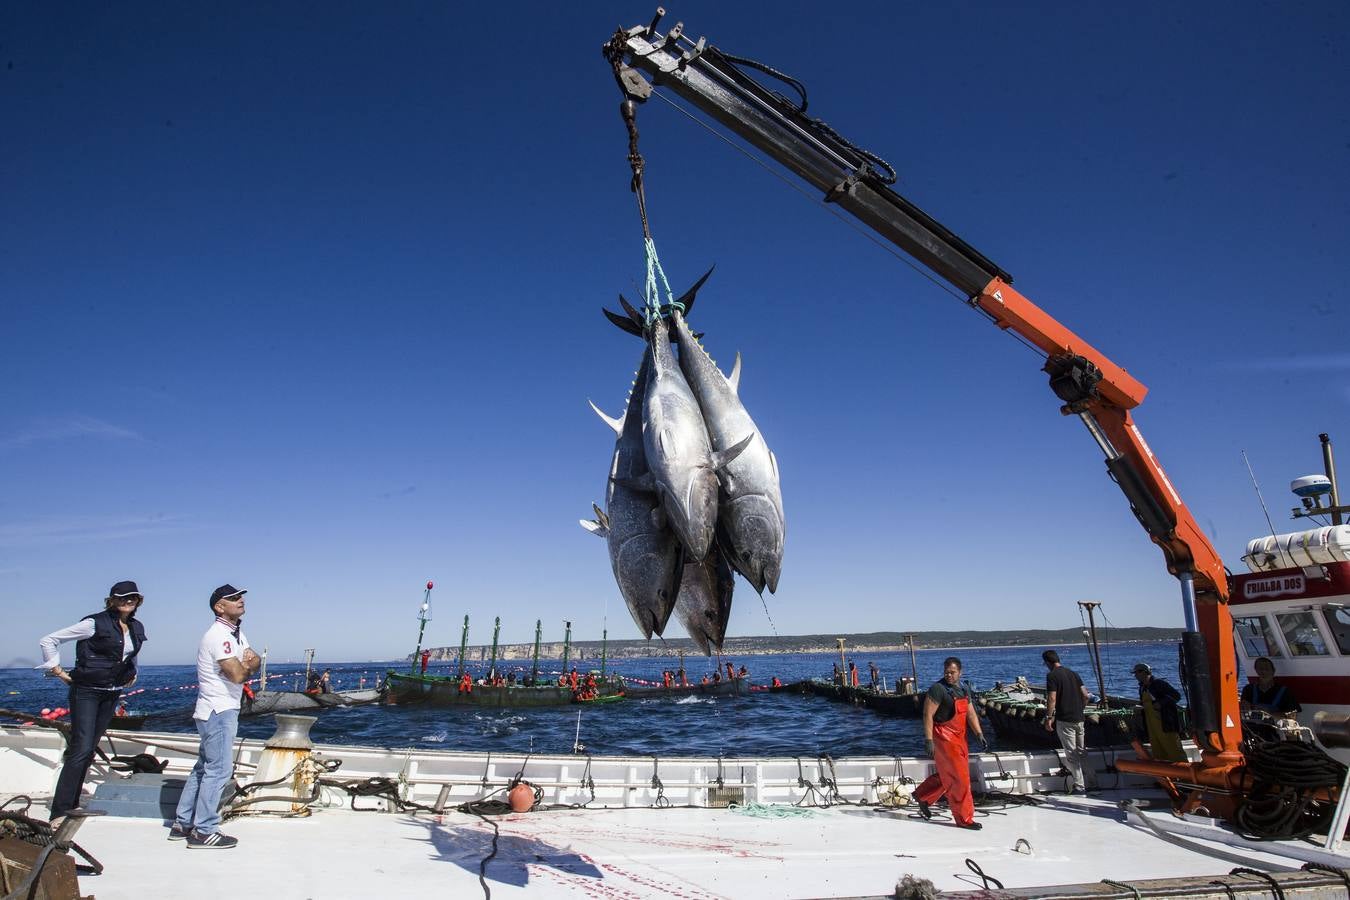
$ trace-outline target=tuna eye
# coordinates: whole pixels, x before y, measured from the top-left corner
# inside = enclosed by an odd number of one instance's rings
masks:
[[[751,558],[751,554],[747,551],[742,550],[741,555],[742,560],[748,562]]]
[[[659,597],[663,600],[667,598],[667,591],[664,589],[659,589],[658,592]]]

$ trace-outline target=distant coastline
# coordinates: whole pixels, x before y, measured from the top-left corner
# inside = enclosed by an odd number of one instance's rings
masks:
[[[838,653],[838,639],[842,637],[847,655],[909,652],[905,632],[876,632],[870,633],[787,636],[727,637],[721,655],[737,657],[811,653]],[[1053,629],[913,632],[914,651],[990,649],[1008,649],[1039,646],[1082,646],[1084,639],[1081,628]],[[696,645],[686,637],[663,640],[572,641],[569,652],[571,659],[599,659],[603,653],[610,659],[635,659],[684,655],[702,656]],[[1174,627],[1130,627],[1097,630],[1100,643],[1107,645],[1178,640],[1182,629]],[[534,643],[499,644],[496,657],[500,660],[527,660],[533,657]],[[458,660],[459,646],[427,647],[433,661]],[[564,642],[541,642],[539,649],[540,659],[562,659]],[[490,660],[492,645],[473,644],[465,648],[466,659],[473,661]],[[402,659],[412,660],[411,653]]]

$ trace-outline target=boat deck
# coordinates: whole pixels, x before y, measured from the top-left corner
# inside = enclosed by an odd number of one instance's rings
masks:
[[[496,855],[486,866],[486,880],[492,896],[640,898],[844,897],[890,895],[905,874],[926,878],[943,891],[976,890],[984,885],[965,862],[969,859],[1008,888],[1112,880],[1125,882],[1183,876],[1226,876],[1236,864],[1164,842],[1144,828],[1127,823],[1115,803],[1126,794],[1109,792],[1097,797],[1048,798],[1041,804],[984,811],[979,833],[897,812],[857,807],[820,808],[800,817],[768,820],[725,809],[630,809],[549,811],[493,817],[500,829]],[[196,851],[166,840],[167,829],[157,820],[105,817],[88,821],[76,839],[107,866],[103,876],[81,878],[81,889],[104,900],[153,896],[236,897],[241,878],[273,898],[392,896],[480,897],[479,866],[494,846],[492,827],[475,816],[460,813],[408,815],[326,809],[306,819],[244,818],[226,824],[240,845],[228,851]],[[1295,870],[1298,864],[1268,856],[1265,860]],[[1265,854],[1242,852],[1260,866]]]

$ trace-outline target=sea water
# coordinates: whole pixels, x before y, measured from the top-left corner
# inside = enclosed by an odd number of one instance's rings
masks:
[[[323,710],[309,733],[316,742],[452,750],[550,753],[571,753],[580,722],[580,744],[596,755],[803,756],[905,755],[923,751],[922,723],[812,696],[756,692],[737,697],[658,698],[551,708],[490,710],[476,707],[368,706]],[[916,655],[920,690],[940,678],[943,658],[953,654],[963,659],[963,678],[979,691],[1024,675],[1034,684],[1044,684],[1043,647],[919,650]],[[151,715],[144,728],[156,731],[196,732],[190,716],[195,699],[195,666],[141,666],[139,681],[125,699],[131,712]],[[1132,665],[1141,660],[1179,688],[1176,643],[1105,644],[1101,652],[1108,695],[1137,697]],[[785,654],[722,658],[737,667],[747,666],[752,684],[768,685],[775,676],[786,684],[799,679],[830,676],[839,654]],[[38,713],[41,709],[67,705],[65,686],[33,669],[0,669],[0,707]],[[408,662],[325,664],[337,691],[373,687],[389,668],[409,672]],[[847,656],[858,666],[860,683],[867,684],[869,662],[877,664],[888,688],[912,670],[908,651]],[[606,671],[654,682],[681,663],[676,657],[609,660]],[[1058,647],[1063,663],[1077,671],[1090,691],[1100,691],[1084,647]],[[269,686],[274,689],[299,689],[304,677],[304,665],[269,666]],[[270,716],[241,719],[240,736],[264,739],[276,729]],[[717,659],[687,655],[683,664],[692,682],[713,671]],[[529,675],[530,662],[501,663],[501,671]],[[541,675],[558,677],[559,660],[541,660]],[[430,665],[430,674],[455,674],[454,662]],[[577,667],[599,668],[599,660],[587,659]],[[481,675],[481,662],[469,670]]]

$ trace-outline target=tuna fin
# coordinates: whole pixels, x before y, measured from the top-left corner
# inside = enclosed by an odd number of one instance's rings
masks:
[[[738,394],[738,388],[741,371],[741,357],[739,351],[737,351],[732,372],[727,378],[733,393]]]
[[[712,463],[714,470],[720,470],[733,461],[741,454],[754,438],[756,432],[752,432],[736,444],[722,451],[712,453]]]
[[[617,484],[632,490],[648,493],[653,493],[657,490],[654,477],[650,471],[648,471],[639,476],[611,479]]]
[[[645,326],[646,322],[645,316],[631,305],[621,293],[619,299],[621,306],[632,322],[641,328]]]
[[[588,403],[597,415],[611,427],[615,431],[616,435],[621,434],[623,429],[623,420],[614,418],[609,416],[598,408],[593,402],[588,399]]]
[[[608,309],[602,309],[607,319],[617,327],[628,333],[638,337],[642,337],[642,330],[628,318],[613,312]]]
[[[696,298],[696,293],[703,285],[714,271],[715,264],[675,302],[683,307],[683,311],[686,316],[692,308]]]
[[[610,528],[610,521],[607,513],[599,508],[597,504],[593,503],[592,506],[594,512],[596,516],[596,520],[601,526],[607,530]]]
[[[579,523],[584,529],[598,537],[605,538],[608,534],[608,530],[606,526],[600,522],[591,520],[579,519]]]

